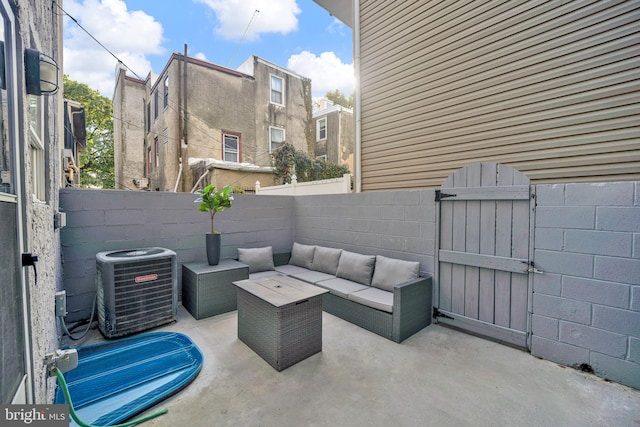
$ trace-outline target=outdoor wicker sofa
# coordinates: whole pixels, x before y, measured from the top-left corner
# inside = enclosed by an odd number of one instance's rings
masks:
[[[420,276],[419,263],[395,259],[382,256],[366,255],[335,248],[300,244],[295,242],[290,254],[274,254],[271,247],[238,249],[238,261],[249,265],[250,278],[276,274],[284,274],[329,290],[323,297],[323,310],[377,334],[399,343],[430,324],[432,307],[432,278],[427,275]]]

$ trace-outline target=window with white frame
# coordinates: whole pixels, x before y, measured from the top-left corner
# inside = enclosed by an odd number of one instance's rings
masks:
[[[271,126],[269,129],[270,137],[270,153],[272,153],[280,147],[285,141],[285,128],[275,127]]]
[[[33,196],[35,200],[44,201],[46,196],[45,189],[45,169],[44,146],[44,102],[42,97],[30,95],[29,98],[29,130],[30,152],[32,181],[31,190]]]
[[[164,100],[163,105],[165,109],[168,107],[169,86],[169,77],[167,74],[164,78]]]
[[[270,75],[270,102],[275,104],[284,105],[284,81],[281,77],[274,75]]]
[[[157,168],[159,167],[159,141],[157,135],[154,139],[154,150],[155,164],[154,162],[155,168]]]
[[[151,124],[151,105],[149,101],[146,106],[146,132],[148,133],[150,132]]]
[[[238,135],[223,133],[223,160],[228,162],[232,162],[236,163],[239,162],[239,157],[240,139]]]
[[[159,94],[157,89],[156,91],[154,91],[154,119],[155,121],[158,117],[159,113]]]
[[[152,154],[151,147],[148,147],[147,150],[147,174],[150,175],[152,171]]]
[[[328,139],[327,138],[327,117],[317,120],[316,125],[316,141],[320,141]]]

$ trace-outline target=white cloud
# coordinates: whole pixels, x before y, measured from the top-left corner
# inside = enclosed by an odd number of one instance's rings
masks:
[[[298,22],[297,15],[302,13],[295,0],[195,0],[206,5],[215,12],[218,22],[215,33],[224,38],[231,40],[241,40],[243,35],[246,41],[256,41],[262,33],[274,33],[287,34],[298,29]]]
[[[338,89],[348,97],[354,91],[354,73],[353,64],[345,64],[336,56],[334,52],[323,52],[318,56],[308,51],[304,51],[300,53],[293,55],[288,59],[287,68],[288,68],[303,76],[311,78],[313,97],[319,97],[323,96],[329,91]]]
[[[82,3],[76,0],[64,2],[64,8],[87,31],[140,77],[144,79],[151,68],[147,55],[165,53],[161,47],[163,28],[154,18],[141,11],[128,11],[124,0],[84,0]],[[96,89],[104,96],[111,97],[113,93],[117,60],[69,18],[65,18],[64,39],[64,72],[73,80],[86,84],[92,89]],[[129,70],[128,75],[134,75]]]
[[[333,21],[332,22],[327,28],[327,32],[330,34],[335,34],[344,35],[345,33],[346,26],[341,21],[334,17]]]
[[[206,55],[202,52],[197,52],[193,57],[200,60],[207,61],[208,61]]]

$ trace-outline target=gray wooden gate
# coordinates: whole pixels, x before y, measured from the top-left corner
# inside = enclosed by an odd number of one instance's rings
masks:
[[[481,163],[465,167],[451,174],[436,193],[438,230],[435,274],[438,279],[435,294],[434,317],[437,322],[444,323],[478,334],[521,347],[529,348],[530,312],[532,281],[529,277],[531,272],[537,272],[530,260],[535,201],[534,190],[526,176],[516,170],[504,165],[492,163]]]

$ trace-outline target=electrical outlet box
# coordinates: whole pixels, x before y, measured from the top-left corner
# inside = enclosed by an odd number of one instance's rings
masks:
[[[65,317],[67,313],[66,308],[66,291],[62,290],[64,291],[60,291],[56,292],[55,297],[55,308],[56,316],[59,317]]]

